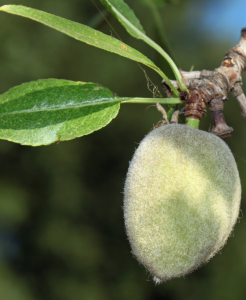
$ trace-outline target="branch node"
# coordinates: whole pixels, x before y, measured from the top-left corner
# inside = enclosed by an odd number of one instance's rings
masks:
[[[210,109],[212,112],[213,120],[213,124],[212,133],[222,138],[225,138],[231,136],[231,132],[233,131],[233,128],[228,126],[225,121],[223,112],[224,102],[221,100],[223,99],[212,99],[209,104]]]

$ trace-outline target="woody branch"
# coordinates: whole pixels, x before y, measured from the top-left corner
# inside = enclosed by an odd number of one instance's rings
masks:
[[[231,91],[232,95],[237,99],[242,109],[242,116],[246,119],[246,98],[242,88],[242,79],[241,75],[242,71],[246,69],[246,28],[241,30],[241,38],[238,44],[227,52],[219,68],[217,68],[213,71],[206,70],[189,72],[181,71],[181,73],[184,82],[190,91],[190,94],[186,96],[186,100],[185,114],[186,118],[190,117],[200,119],[205,113],[207,103],[212,113],[214,126],[211,132],[223,138],[230,136],[233,129],[226,124],[223,112],[224,102],[227,98],[229,91]],[[170,90],[163,80],[163,88],[169,98],[172,96]],[[175,88],[179,88],[176,81],[171,81]],[[183,97],[182,92],[179,97]]]

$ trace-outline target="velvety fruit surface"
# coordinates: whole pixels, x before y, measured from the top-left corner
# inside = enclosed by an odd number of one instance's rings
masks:
[[[241,196],[241,185],[236,163],[232,154],[225,142],[213,134],[183,125],[172,124],[156,128],[145,137],[139,145],[130,163],[125,184],[124,195],[124,214],[126,230],[134,255],[151,273],[157,283],[174,277],[178,277],[187,274],[209,260],[212,256],[222,248],[230,234],[236,222],[238,216]]]

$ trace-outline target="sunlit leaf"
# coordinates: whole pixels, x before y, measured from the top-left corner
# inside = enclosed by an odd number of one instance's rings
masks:
[[[13,14],[32,19],[43,24],[59,31],[80,41],[84,42],[88,44],[122,56],[132,60],[136,61],[145,65],[155,70],[167,82],[169,82],[168,78],[165,75],[154,63],[141,53],[133,48],[112,37],[102,33],[89,27],[85,25],[81,24],[38,10],[22,6],[14,5],[5,5],[0,7],[0,11],[2,11]],[[179,96],[177,91],[172,85],[172,88],[174,95]]]
[[[107,125],[118,113],[120,107],[120,103],[103,103],[105,98],[115,98],[111,91],[97,84],[54,79],[48,79],[46,80],[40,80],[28,83],[15,87],[0,96],[0,138],[26,145],[30,145],[34,146],[51,144],[56,141],[70,140],[80,136],[86,135]],[[94,101],[101,101],[101,105],[89,105]]]
[[[116,117],[120,107],[120,103],[155,103],[156,101],[168,104],[181,103],[180,99],[176,98],[159,99],[149,98],[132,98],[128,97],[121,98],[117,97],[108,89],[100,85],[94,83],[76,82],[66,80],[52,79],[45,79],[19,85],[13,88],[0,96],[0,139],[4,139],[26,145],[30,145],[34,146],[51,144],[56,141],[70,140],[93,132],[100,129],[110,123],[112,119]]]

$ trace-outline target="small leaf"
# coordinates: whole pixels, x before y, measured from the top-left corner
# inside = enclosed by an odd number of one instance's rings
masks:
[[[130,22],[139,30],[143,33],[145,34],[145,32],[139,20],[136,16],[133,10],[131,10],[129,6],[122,0],[109,0],[111,1],[104,0],[100,0],[103,5],[115,16],[131,35],[138,38],[135,31],[131,31],[133,30],[128,26],[127,26],[122,18],[120,18],[119,13]],[[117,10],[118,12],[115,11]]]
[[[70,140],[93,132],[100,129],[108,124],[118,113],[120,106],[119,102],[113,103],[103,103],[110,99],[115,98],[111,91],[97,84],[54,79],[46,79],[23,84],[13,88],[0,96],[0,138],[26,145],[30,145],[34,146],[51,144],[56,141]],[[96,102],[101,105],[92,105]]]
[[[75,22],[41,11],[23,6],[15,5],[5,5],[0,7],[0,11],[2,11],[13,14],[32,19],[43,24],[59,31],[80,41],[84,42],[88,44],[122,56],[132,60],[136,61],[145,65],[155,70],[168,83],[169,81],[163,72],[150,60],[140,52],[116,39],[91,28],[85,25]],[[172,89],[175,95],[178,96],[178,92],[172,85]]]
[[[109,10],[130,34],[134,37],[138,39],[142,39],[144,41],[148,43],[147,40],[150,39],[146,36],[144,31],[137,18],[133,12],[123,0],[100,0],[105,7]]]

